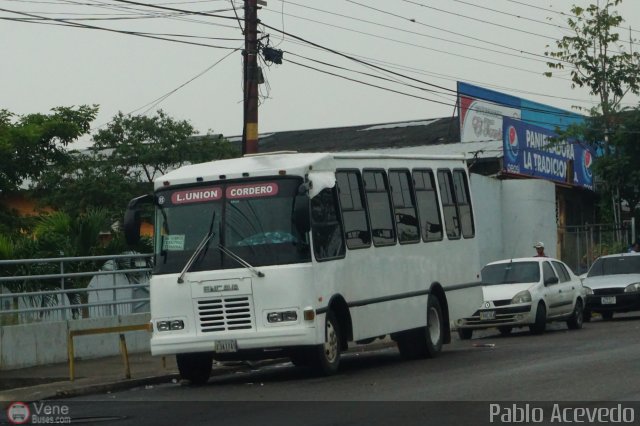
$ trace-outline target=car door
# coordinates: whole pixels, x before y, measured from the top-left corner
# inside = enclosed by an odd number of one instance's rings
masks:
[[[562,300],[562,291],[557,274],[549,261],[542,262],[543,281],[544,287],[543,286],[544,297],[543,295],[547,308],[547,317],[554,317],[560,315],[562,312],[562,307],[564,303]],[[550,283],[549,280],[553,280]]]
[[[559,309],[558,315],[567,315],[574,311],[574,296],[576,292],[576,287],[577,283],[572,280],[571,276],[565,266],[560,261],[552,261],[551,263],[556,271],[559,281],[558,285],[560,294],[558,303],[562,303]]]

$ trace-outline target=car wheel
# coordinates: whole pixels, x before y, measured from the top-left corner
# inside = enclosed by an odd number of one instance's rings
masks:
[[[325,326],[325,342],[313,348],[311,352],[311,357],[310,362],[318,373],[322,375],[331,375],[336,373],[339,367],[341,354],[341,337],[339,325],[333,312],[329,310],[326,315]]]
[[[601,313],[603,320],[610,321],[613,317],[613,312],[603,312]]]
[[[512,328],[511,326],[501,326],[503,327],[498,327],[498,329],[501,335],[506,336],[511,334]]]
[[[460,328],[457,330],[460,341],[461,340],[469,340],[472,338],[473,330],[471,329],[462,329]]]
[[[567,322],[568,328],[574,330],[581,329],[583,324],[583,314],[584,312],[582,302],[579,298],[576,302],[572,316]]]
[[[541,301],[538,305],[536,312],[535,322],[529,326],[530,330],[532,334],[541,334],[545,332],[546,326],[546,309],[543,303]]]
[[[213,353],[201,352],[203,353],[198,353],[176,354],[176,361],[181,378],[188,381],[193,385],[202,385],[208,382],[211,373],[213,362]]]

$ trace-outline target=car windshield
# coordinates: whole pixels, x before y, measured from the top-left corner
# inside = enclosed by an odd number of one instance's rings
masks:
[[[156,195],[157,205],[155,236],[155,274],[177,273],[183,269],[201,243],[205,244],[194,259],[189,271],[241,268],[245,266],[220,249],[220,245],[253,266],[277,265],[311,261],[310,249],[307,236],[299,233],[292,219],[295,197],[302,180],[297,178],[276,178],[266,181],[234,182],[159,191]]]
[[[640,256],[621,256],[617,257],[600,258],[595,261],[588,273],[587,277],[590,277],[606,275],[631,274],[640,274]]]
[[[524,283],[531,283],[540,281],[540,270],[538,262],[511,262],[489,265],[485,266],[481,271],[481,275],[483,284],[501,284]]]

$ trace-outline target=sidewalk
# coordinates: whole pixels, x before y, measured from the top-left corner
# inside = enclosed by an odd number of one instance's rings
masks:
[[[75,381],[69,381],[69,366],[67,362],[12,370],[0,370],[0,408],[5,402],[22,401],[30,401],[61,398],[127,389],[132,387],[163,383],[180,380],[174,356],[154,357],[147,353],[129,354],[129,361],[131,378],[126,380],[124,363],[121,355],[85,360],[76,358],[75,367]],[[237,363],[214,364],[212,376],[226,374],[245,369],[250,370],[278,362],[286,362],[282,359],[253,362],[251,364]],[[390,340],[386,339],[370,345],[351,347],[348,352],[365,352],[395,346]]]
[[[0,403],[8,401],[28,401],[66,397],[121,389],[144,385],[171,381],[179,378],[174,356],[166,357],[164,366],[162,357],[153,357],[148,353],[129,354],[129,360],[131,379],[126,379],[123,359],[121,355],[86,360],[76,359],[75,366],[75,381],[69,381],[69,363],[61,363],[11,370],[0,370]]]

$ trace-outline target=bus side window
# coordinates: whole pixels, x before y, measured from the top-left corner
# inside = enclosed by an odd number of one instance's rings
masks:
[[[364,170],[363,175],[367,200],[367,205],[370,217],[373,242],[375,246],[391,245],[395,244],[395,232],[391,208],[388,183],[386,173],[382,170]]]
[[[443,236],[442,224],[433,172],[428,169],[423,170],[414,170],[413,174],[414,186],[418,210],[419,220],[421,225],[422,237],[425,242],[442,240]]]
[[[416,212],[416,204],[413,192],[412,181],[408,170],[389,170],[389,178],[394,209],[396,226],[400,243],[420,242],[419,225]]]
[[[369,223],[365,206],[362,180],[359,171],[349,170],[336,172],[336,177],[342,214],[346,242],[349,249],[370,247],[371,243],[371,235],[369,227]]]
[[[468,182],[464,170],[454,170],[453,177],[455,193],[455,197],[458,207],[461,222],[462,234],[464,238],[470,238],[474,237],[475,233],[473,215],[469,192]]]
[[[453,187],[451,172],[445,169],[440,169],[437,173],[440,192],[447,235],[449,239],[456,239],[460,238],[461,232],[461,225]]]
[[[317,195],[311,199],[311,221],[314,252],[317,260],[328,260],[343,257],[345,253],[342,226],[338,213],[336,192],[335,188],[326,188]]]

